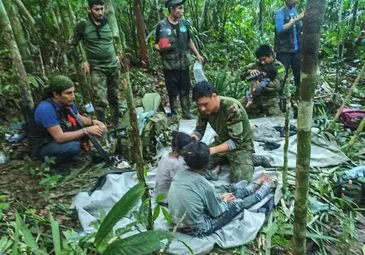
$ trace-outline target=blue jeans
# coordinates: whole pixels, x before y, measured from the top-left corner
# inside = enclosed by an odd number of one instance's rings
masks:
[[[193,231],[192,235],[199,237],[207,236],[210,235],[227,224],[235,218],[239,213],[257,203],[264,198],[255,192],[254,183],[247,184],[247,181],[242,181],[235,184],[229,184],[216,187],[220,192],[226,192],[233,193],[238,199],[232,202],[227,203],[227,208],[222,214],[215,218],[213,218],[206,214],[206,221],[209,222],[209,228],[197,230]]]
[[[79,155],[80,151],[80,142],[78,141],[72,141],[61,144],[54,141],[42,147],[38,153],[37,156],[40,160],[44,160],[45,156],[51,157],[55,157],[57,163],[66,162],[70,160],[75,156]]]

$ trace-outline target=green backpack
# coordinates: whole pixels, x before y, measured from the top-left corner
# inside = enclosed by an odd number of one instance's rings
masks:
[[[365,206],[365,166],[360,166],[347,171],[345,171],[345,172],[340,183],[340,191],[342,196],[344,196],[352,201],[358,205],[358,206],[363,207]]]
[[[149,160],[156,156],[158,149],[168,145],[168,141],[171,136],[171,130],[169,130],[166,116],[163,112],[158,112],[151,116],[148,120],[142,132],[141,137],[143,149],[143,156],[145,160]]]

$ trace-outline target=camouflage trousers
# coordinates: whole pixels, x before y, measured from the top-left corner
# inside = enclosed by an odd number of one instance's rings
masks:
[[[235,150],[224,153],[221,153],[212,155],[207,169],[212,169],[218,165],[230,164],[230,171],[229,178],[231,183],[235,183],[244,180],[251,181],[253,176],[254,168],[252,160],[252,152],[243,150]],[[217,145],[215,144],[210,147]]]
[[[278,100],[275,98],[274,98],[266,100],[264,104],[262,100],[256,100],[254,99],[252,103],[247,108],[246,106],[246,111],[249,117],[250,118],[254,118],[276,116],[283,116],[283,113],[280,108]]]
[[[91,81],[92,89],[91,87],[92,95],[92,99],[98,119],[100,120],[98,116],[98,111],[101,115],[105,114],[105,109],[108,105],[110,106],[112,123],[114,126],[118,126],[119,120],[121,116],[119,108],[119,102],[120,78],[119,69],[105,70],[101,70],[96,68],[92,68],[91,73]],[[104,119],[100,121],[105,121]]]

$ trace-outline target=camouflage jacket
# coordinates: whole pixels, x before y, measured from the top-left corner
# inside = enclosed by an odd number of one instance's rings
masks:
[[[278,98],[278,96],[283,84],[285,76],[285,68],[283,64],[279,61],[277,60],[273,60],[275,61],[271,64],[277,69],[277,75],[275,79],[269,82],[269,84],[264,88],[263,92],[259,95],[255,95],[254,91],[252,94],[253,98],[253,101],[260,101],[263,105],[270,100],[276,98]],[[246,66],[242,69],[242,71],[245,76],[249,76],[249,70],[258,69],[256,70],[263,71],[263,66],[258,63],[253,63]],[[252,81],[251,83],[253,87],[256,81]]]
[[[196,135],[200,138],[204,135],[208,122],[217,134],[216,141],[217,143],[221,144],[226,142],[231,150],[240,150],[253,151],[253,143],[252,139],[253,135],[247,114],[241,103],[237,100],[233,98],[220,96],[220,106],[218,111],[207,116],[199,115],[194,133]]]
[[[81,51],[77,47],[79,42],[82,41],[86,55],[87,60],[92,68],[96,67],[102,70],[108,70],[118,68],[119,66],[117,59],[116,50],[114,43],[112,30],[108,23],[106,18],[103,23],[98,26],[96,26],[90,17],[88,19],[82,20],[76,25],[72,36],[68,43],[69,47],[69,52],[74,58],[78,62],[86,61],[84,60]]]

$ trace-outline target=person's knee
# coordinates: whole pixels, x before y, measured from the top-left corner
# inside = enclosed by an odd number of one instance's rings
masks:
[[[254,169],[252,158],[248,158],[250,159],[246,159],[240,162],[236,162],[233,164],[231,164],[230,180],[232,184],[243,180],[248,181],[248,182],[252,180]]]
[[[69,142],[68,145],[67,149],[65,150],[65,154],[66,154],[71,157],[79,155],[81,150],[80,142],[76,141],[71,141],[73,142]]]

